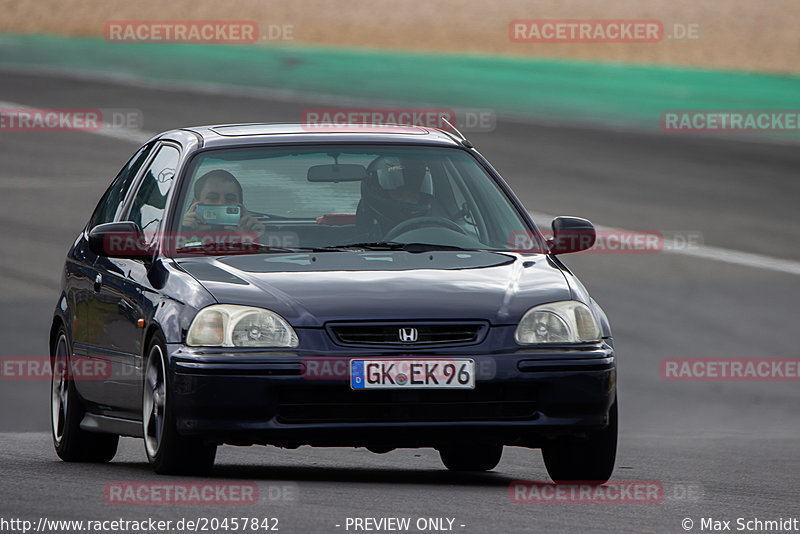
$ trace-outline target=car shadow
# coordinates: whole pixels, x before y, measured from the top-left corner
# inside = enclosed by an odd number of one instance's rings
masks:
[[[210,475],[214,478],[222,478],[232,480],[268,480],[330,482],[341,482],[387,484],[439,485],[508,486],[515,478],[508,477],[498,472],[454,472],[443,469],[401,469],[389,467],[385,468],[306,466],[257,466],[221,465],[214,468]]]
[[[401,469],[389,467],[383,468],[308,466],[276,466],[247,464],[235,465],[228,464],[216,465],[208,474],[197,477],[179,477],[161,476],[153,473],[152,468],[148,463],[115,461],[105,466],[117,475],[124,472],[144,474],[148,480],[159,479],[168,480],[222,480],[233,481],[238,480],[256,482],[261,481],[324,482],[386,484],[482,486],[480,487],[507,487],[519,477],[511,477],[495,471],[474,473],[466,472],[454,472],[443,469]]]

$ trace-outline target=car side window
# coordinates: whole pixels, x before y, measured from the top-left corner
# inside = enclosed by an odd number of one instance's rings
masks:
[[[145,242],[149,244],[152,240],[160,225],[166,206],[166,201],[173,184],[176,170],[179,160],[180,153],[174,146],[164,145],[159,150],[143,177],[130,209],[128,220],[135,222],[142,230],[145,236]]]
[[[99,202],[90,220],[89,229],[104,223],[113,222],[122,209],[129,189],[133,181],[139,170],[146,161],[153,148],[152,144],[141,147],[120,171]]]

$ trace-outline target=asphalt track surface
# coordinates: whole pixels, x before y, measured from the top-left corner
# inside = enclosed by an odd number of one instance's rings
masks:
[[[257,506],[123,506],[106,504],[102,492],[109,481],[159,481],[149,469],[140,440],[124,439],[114,462],[99,466],[64,464],[57,459],[50,443],[47,381],[0,381],[0,518],[113,519],[250,516],[279,518],[280,532],[344,532],[347,517],[454,517],[454,532],[684,532],[680,521],[690,517],[699,531],[701,517],[730,521],[734,531],[737,517],[771,519],[799,517],[800,487],[800,389],[798,382],[674,382],[661,380],[658,362],[669,357],[798,357],[798,273],[705,257],[663,253],[642,255],[588,255],[564,258],[608,313],[614,332],[618,358],[621,437],[614,479],[659,481],[665,489],[659,504],[516,504],[509,501],[508,485],[515,480],[548,480],[539,451],[507,448],[499,466],[489,474],[457,475],[444,470],[433,450],[401,450],[378,456],[362,449],[221,448],[210,481],[255,482],[260,488]],[[800,261],[799,152],[797,145],[726,138],[701,138],[528,123],[499,119],[495,132],[470,134],[471,139],[505,177],[531,212],[582,215],[601,225],[630,229],[700,233],[705,245],[759,261],[779,257],[795,269]],[[86,133],[3,133],[0,137],[0,247],[0,356],[43,356],[64,255],[104,189],[135,148],[136,142]],[[149,133],[189,125],[224,122],[296,121],[308,103],[219,93],[178,91],[50,75],[1,72],[0,101],[49,108],[133,108],[141,110]],[[272,489],[289,486],[292,498],[269,500]]]

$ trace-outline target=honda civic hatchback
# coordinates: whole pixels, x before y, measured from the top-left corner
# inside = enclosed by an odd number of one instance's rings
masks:
[[[584,218],[556,217],[546,237],[496,171],[457,131],[407,126],[313,128],[289,124],[247,124],[188,128],[161,133],[137,150],[110,185],[68,253],[49,337],[53,372],[51,393],[52,437],[57,455],[65,461],[106,462],[115,456],[119,436],[142,437],[147,458],[157,473],[200,474],[212,468],[219,445],[362,447],[379,454],[398,448],[435,447],[447,469],[469,471],[493,470],[507,445],[541,450],[549,475],[556,481],[605,481],[612,475],[617,445],[616,366],[611,332],[605,314],[558,256],[591,248],[596,230]]]

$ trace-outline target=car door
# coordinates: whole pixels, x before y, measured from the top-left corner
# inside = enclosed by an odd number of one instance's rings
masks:
[[[150,258],[144,256],[131,259],[98,257],[95,262],[96,269],[101,278],[96,297],[97,304],[93,310],[93,321],[100,327],[98,349],[110,363],[111,375],[104,383],[104,399],[111,414],[121,417],[136,419],[140,417],[141,405],[141,377],[143,360],[144,322],[151,316],[158,301],[158,293],[148,281],[148,271],[151,265]],[[151,245],[160,227],[172,187],[181,152],[176,145],[161,142],[155,149],[154,153],[135,185],[135,191],[128,198],[125,215],[118,216],[118,220],[129,220],[134,222],[143,230],[146,246]]]
[[[151,143],[140,148],[120,171],[98,203],[88,223],[71,250],[66,264],[67,274],[67,294],[72,304],[72,321],[73,359],[78,360],[98,357],[95,347],[99,342],[100,326],[93,323],[91,319],[91,310],[95,306],[98,272],[95,264],[97,257],[90,249],[88,243],[88,232],[97,225],[114,221],[122,213],[127,196],[138,173],[146,162],[155,145]],[[75,385],[84,400],[93,405],[102,403],[102,382],[96,376],[86,376],[84,381],[77,375]],[[90,366],[89,369],[102,369],[102,367]]]

